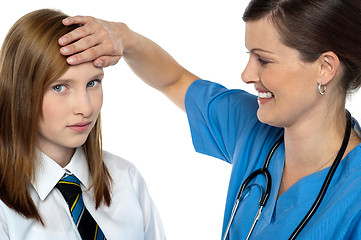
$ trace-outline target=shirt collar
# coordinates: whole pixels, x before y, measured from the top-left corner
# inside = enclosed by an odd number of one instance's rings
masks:
[[[92,180],[90,174],[88,165],[85,154],[81,147],[80,147],[78,148],[77,148],[71,160],[65,168],[64,168],[66,171],[71,173],[77,177],[85,188],[88,189],[90,188],[92,184]]]
[[[64,175],[65,173],[69,173],[75,175],[81,182],[83,186],[87,189],[89,189],[91,185],[91,177],[89,174],[89,169],[85,155],[81,147],[76,149],[76,150],[68,165],[63,168],[59,165],[52,159],[42,152],[38,151],[39,161],[36,167],[35,176],[31,183],[42,201],[46,198],[58,182]]]

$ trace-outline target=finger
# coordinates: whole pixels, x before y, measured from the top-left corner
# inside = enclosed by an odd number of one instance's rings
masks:
[[[94,20],[94,18],[89,16],[81,16],[77,15],[79,16],[74,16],[68,17],[66,18],[62,21],[64,25],[69,26],[69,25],[78,24],[85,25],[85,24]]]
[[[58,42],[62,46],[64,46],[79,39],[83,38],[92,34],[96,31],[97,26],[95,25],[99,25],[95,19],[91,17],[78,17],[80,18],[84,18],[84,21],[81,21],[82,23],[75,22],[71,21],[70,22],[74,24],[81,24],[83,25],[66,34],[61,37]],[[63,23],[65,20],[64,18]]]
[[[97,39],[103,39],[103,34],[99,33],[96,33],[92,35],[83,39],[79,40],[75,43],[65,47],[61,51],[64,49],[68,49],[66,55],[72,55],[72,56],[68,58],[68,64],[77,64],[93,60],[98,58],[102,56],[113,56],[116,58],[111,60],[110,64],[115,64],[119,59],[122,55],[122,51],[117,51],[116,52],[117,48],[113,42],[109,41],[101,42],[99,44]],[[73,53],[78,53],[73,56]]]
[[[84,37],[71,44],[65,46],[60,49],[61,54],[66,55],[72,55],[72,54],[80,52],[95,46],[99,44],[101,40],[101,35],[97,33],[93,34],[94,35]]]
[[[62,36],[58,41],[61,46],[64,46],[70,43],[85,37],[90,35],[94,31],[89,25],[86,25],[79,27],[68,33]]]
[[[121,58],[121,56],[109,56],[106,60],[104,66],[112,66],[117,64]]]
[[[120,60],[121,54],[116,55],[115,56],[113,52],[110,52],[106,49],[111,49],[105,44],[101,44],[103,45],[97,45],[93,47],[86,49],[86,50],[79,53],[71,56],[67,58],[67,62],[72,65],[74,65],[86,62],[92,61],[102,56],[116,57],[113,59],[106,59],[103,63],[107,65],[110,64],[116,64],[116,62]],[[119,58],[118,59],[118,60],[115,59]]]
[[[93,48],[92,48],[87,49],[87,50],[77,54],[71,56],[67,58],[67,60],[68,64],[72,65],[76,65],[81,63],[93,61],[94,59],[98,57],[99,56],[95,53],[98,52]]]
[[[94,60],[93,65],[96,67],[108,67],[114,65],[118,63],[121,57],[122,56],[103,56]]]

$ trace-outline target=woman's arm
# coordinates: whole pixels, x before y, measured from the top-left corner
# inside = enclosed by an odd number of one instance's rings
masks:
[[[90,17],[77,16],[65,19],[63,23],[66,25],[81,24],[82,26],[60,38],[59,42],[62,46],[61,53],[68,56],[71,55],[67,60],[69,64],[76,64],[94,60],[94,66],[108,66],[116,64],[122,56],[132,70],[147,84],[163,93],[178,106],[185,111],[184,101],[185,95],[188,88],[191,83],[198,78],[178,64],[168,53],[155,43],[147,38],[129,29],[125,24],[100,20]]]

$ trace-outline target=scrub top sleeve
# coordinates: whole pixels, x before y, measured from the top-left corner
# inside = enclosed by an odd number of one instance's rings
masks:
[[[197,80],[191,84],[187,91],[185,99],[185,105],[191,132],[193,144],[197,152],[221,159],[230,163],[233,163],[233,157],[237,140],[241,135],[245,136],[244,131],[250,131],[258,122],[256,114],[258,108],[257,97],[241,90],[230,90],[219,84],[204,80]]]
[[[144,240],[165,240],[166,238],[164,234],[163,226],[161,220],[160,216],[156,207],[153,201],[150,196],[144,179],[137,169],[133,166],[131,170],[133,177],[133,184],[134,188],[138,195],[139,202],[143,213],[144,229]]]

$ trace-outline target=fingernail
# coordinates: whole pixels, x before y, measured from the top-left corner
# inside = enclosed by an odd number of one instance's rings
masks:
[[[68,47],[64,47],[60,49],[61,53],[64,54],[65,54],[69,53],[70,49]]]
[[[70,22],[68,18],[66,18],[62,20],[63,24],[69,24],[69,22]]]
[[[68,42],[68,38],[66,37],[62,37],[59,39],[59,43],[62,45],[66,44]]]
[[[75,62],[75,58],[71,57],[69,57],[68,59],[67,57],[67,62],[70,64],[74,64]]]
[[[100,61],[95,65],[98,67],[102,67],[104,62],[102,60]]]

